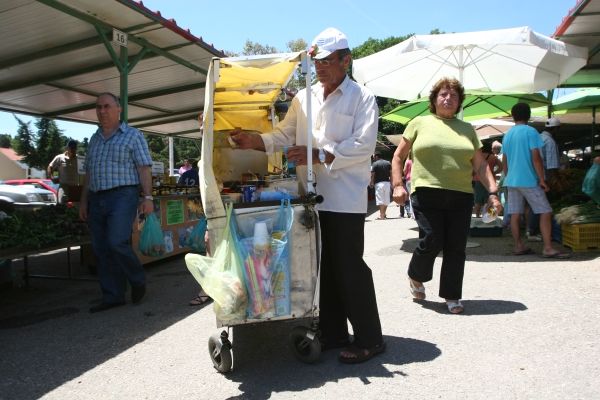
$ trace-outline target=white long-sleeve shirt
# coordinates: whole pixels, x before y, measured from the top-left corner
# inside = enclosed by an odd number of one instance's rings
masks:
[[[370,180],[370,157],[373,153],[376,144],[378,120],[378,108],[373,93],[346,77],[342,83],[325,99],[323,86],[319,83],[312,86],[312,147],[322,148],[336,157],[329,165],[314,165],[316,192],[324,197],[324,201],[317,206],[318,210],[351,213],[367,213],[367,190]],[[285,118],[275,127],[274,131],[261,135],[268,154],[281,150],[283,146],[298,145],[307,145],[306,90],[302,90],[295,96]],[[297,167],[297,175],[305,188],[307,175],[306,166]]]

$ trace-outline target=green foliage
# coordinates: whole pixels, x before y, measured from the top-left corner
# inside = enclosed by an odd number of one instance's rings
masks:
[[[0,134],[0,148],[10,148],[12,144],[12,137],[8,134]]]
[[[55,121],[47,118],[40,118],[34,122],[38,132],[34,134],[31,130],[30,123],[26,123],[14,115],[19,125],[14,143],[14,148],[17,154],[24,157],[23,161],[30,167],[44,170],[46,167],[55,156],[63,151],[68,139],[57,126]]]
[[[28,249],[39,249],[44,247],[53,245],[61,241],[71,239],[76,241],[87,235],[87,225],[79,219],[78,209],[61,205],[43,207],[38,210],[16,210],[7,218],[0,220],[0,249],[18,247],[22,247]]]
[[[293,40],[287,42],[286,46],[289,51],[294,52],[302,51],[307,49],[308,48],[308,44],[304,39],[300,38]]]
[[[200,157],[200,141],[194,139],[174,138],[173,142],[174,148],[174,157],[175,167],[179,167],[185,159],[194,160],[198,160]],[[145,135],[147,140],[148,145],[153,161],[162,162],[167,169],[169,164],[168,143],[168,137],[157,135]]]
[[[353,59],[359,59],[378,52],[397,44],[409,38],[415,34],[409,34],[407,35],[398,37],[392,36],[385,39],[377,39],[371,38],[367,39],[364,43],[352,49],[352,55]]]
[[[66,137],[62,133],[58,128],[55,121],[45,118],[36,119],[35,125],[37,129],[36,149],[37,155],[37,164],[28,164],[33,167],[44,169],[56,155],[63,152],[67,141]]]
[[[246,40],[242,52],[243,55],[257,55],[277,53],[279,52],[275,47],[268,45],[262,45],[256,42],[253,42],[249,40]]]
[[[33,144],[34,140],[34,136],[31,131],[29,122],[25,123],[24,121],[13,115],[17,121],[19,126],[17,130],[16,141],[14,149],[17,154],[23,156],[23,161],[27,164],[31,166],[30,162],[36,162],[36,150]]]

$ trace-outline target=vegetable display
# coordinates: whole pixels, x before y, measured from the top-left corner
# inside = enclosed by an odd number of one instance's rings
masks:
[[[77,242],[88,235],[87,225],[79,219],[78,209],[61,205],[57,205],[36,210],[17,210],[0,220],[0,249],[23,248],[35,250],[54,245],[63,241],[70,241]]]
[[[560,224],[579,224],[600,223],[600,207],[595,202],[591,201],[584,204],[576,205],[568,207],[562,208],[560,212],[555,215],[556,221]]]

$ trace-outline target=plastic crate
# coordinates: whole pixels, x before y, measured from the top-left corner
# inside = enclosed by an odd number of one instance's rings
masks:
[[[482,222],[481,218],[476,218],[474,217],[471,219],[469,235],[472,237],[497,237],[502,236],[503,232],[502,224],[500,219],[496,219],[496,220],[490,223],[486,223]]]
[[[575,224],[569,225],[565,224],[561,225],[562,231],[562,241],[563,245],[569,247],[574,251],[579,251],[600,250],[600,223],[595,223],[593,224]]]

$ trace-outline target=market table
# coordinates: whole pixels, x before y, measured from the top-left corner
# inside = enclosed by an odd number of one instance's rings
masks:
[[[7,259],[11,260],[23,258],[24,272],[23,276],[26,286],[29,287],[29,278],[63,279],[68,280],[96,280],[91,278],[74,277],[72,273],[71,256],[71,248],[79,246],[80,248],[80,260],[83,264],[83,247],[91,243],[90,237],[83,237],[76,240],[72,239],[63,240],[51,245],[36,249],[19,247],[0,249],[0,259]],[[28,256],[45,253],[56,250],[65,249],[66,247],[67,259],[67,276],[38,274],[30,274],[29,269],[28,260]]]

